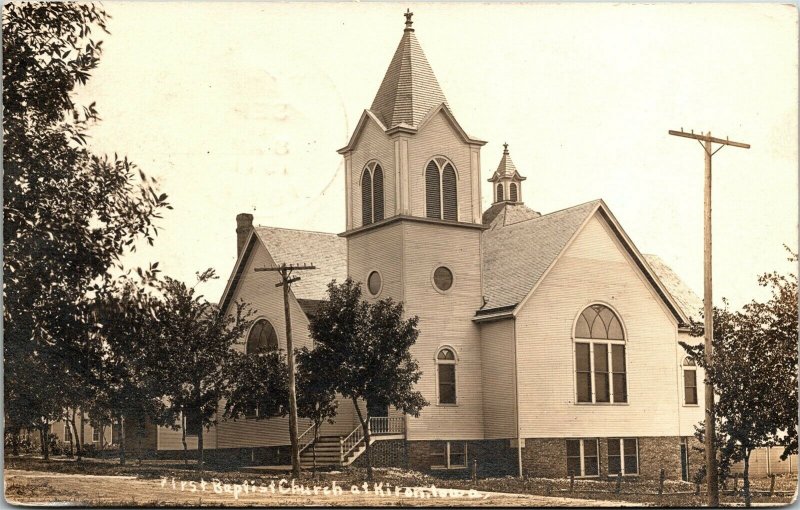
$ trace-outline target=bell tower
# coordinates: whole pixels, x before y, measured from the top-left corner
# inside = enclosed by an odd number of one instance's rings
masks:
[[[362,284],[363,297],[368,300],[392,299],[404,303],[406,316],[419,316],[420,336],[411,351],[424,373],[417,386],[431,405],[423,410],[426,420],[408,420],[408,438],[422,440],[433,430],[445,430],[455,421],[461,422],[461,439],[483,438],[482,397],[480,388],[466,381],[480,381],[480,332],[471,319],[482,304],[481,235],[486,228],[482,221],[480,189],[480,148],[486,143],[468,135],[456,119],[416,37],[411,11],[406,12],[402,36],[369,109],[364,110],[347,145],[338,151],[344,157],[346,194],[346,231],[340,234],[348,240],[348,276]],[[445,349],[460,362],[456,394],[443,399],[437,390],[436,358]]]

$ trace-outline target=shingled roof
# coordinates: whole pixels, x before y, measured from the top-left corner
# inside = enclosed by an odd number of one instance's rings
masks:
[[[562,251],[578,229],[599,204],[600,199],[566,209],[485,231],[482,238],[485,304],[481,311],[513,307],[523,300]]]
[[[404,125],[416,128],[432,109],[447,101],[418,41],[412,28],[406,28],[370,109],[373,114],[382,122],[387,130],[400,125]]]
[[[276,264],[287,263],[313,263],[317,269],[303,272],[300,280],[292,284],[291,289],[298,300],[324,300],[327,296],[327,285],[333,278],[340,282],[347,278],[346,240],[336,234],[272,227],[258,226],[254,228],[256,234],[268,250]]]
[[[528,207],[522,203],[502,202],[494,204],[485,211],[482,216],[482,223],[488,226],[491,230],[534,218],[541,217],[540,213]]]
[[[702,299],[690,288],[686,285],[674,271],[659,257],[653,254],[644,254],[645,259],[672,296],[677,302],[686,316],[695,321],[700,321],[702,317],[703,303]]]
[[[504,143],[504,151],[498,167],[490,179],[487,180],[490,182],[494,182],[502,178],[516,178],[521,181],[526,179],[517,170],[510,156],[508,149],[508,145]]]

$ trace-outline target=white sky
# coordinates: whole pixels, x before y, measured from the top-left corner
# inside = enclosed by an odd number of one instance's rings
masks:
[[[755,282],[759,272],[792,270],[781,244],[797,247],[798,189],[797,10],[792,6],[756,4],[437,4],[133,3],[105,2],[111,18],[101,63],[81,96],[96,101],[103,121],[92,132],[92,146],[99,152],[126,154],[148,174],[157,177],[175,209],[166,213],[156,247],[140,246],[137,255],[125,258],[133,266],[158,260],[166,274],[191,282],[195,272],[213,266],[222,277],[202,290],[211,301],[218,300],[235,259],[235,214],[250,211],[258,224],[334,232],[345,230],[343,161],[335,150],[345,145],[363,109],[369,108],[402,33],[405,8],[413,9],[416,34],[459,122],[472,135],[490,142],[482,150],[483,207],[491,203],[491,189],[485,181],[497,166],[505,140],[518,169],[525,177],[523,195],[528,206],[545,213],[603,197],[641,252],[659,255],[702,296],[702,221],[703,151],[695,141],[666,135],[669,129],[704,131],[752,144],[750,151],[726,146],[714,158],[714,301],[726,296],[735,306],[764,295]]]

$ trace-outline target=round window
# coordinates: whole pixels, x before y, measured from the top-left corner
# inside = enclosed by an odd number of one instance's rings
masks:
[[[434,271],[433,278],[434,284],[436,288],[443,292],[449,290],[453,283],[453,274],[447,267],[441,266]]]
[[[382,282],[380,274],[376,271],[372,271],[368,276],[367,285],[369,292],[374,296],[378,295],[381,290]]]

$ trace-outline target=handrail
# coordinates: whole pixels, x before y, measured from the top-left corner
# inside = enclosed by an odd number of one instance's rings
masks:
[[[313,443],[316,435],[312,434],[310,439],[303,445],[301,440],[310,432],[314,430],[314,423],[308,428],[301,434],[297,437],[298,447],[298,453],[302,452],[309,446]]]
[[[404,417],[400,416],[398,417],[371,417],[369,425],[370,434],[373,435],[396,434],[403,434],[405,422]]]
[[[364,440],[363,428],[360,424],[347,436],[341,440],[341,460],[343,463],[347,456]]]

